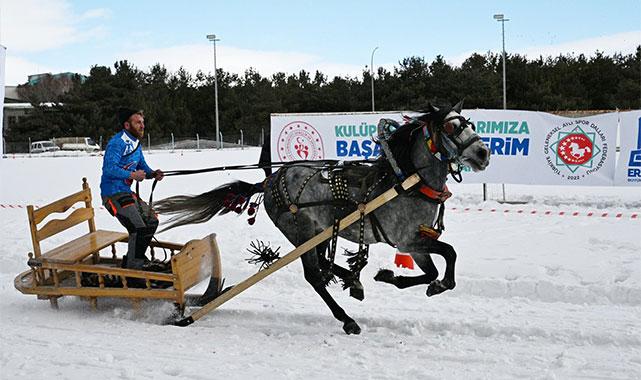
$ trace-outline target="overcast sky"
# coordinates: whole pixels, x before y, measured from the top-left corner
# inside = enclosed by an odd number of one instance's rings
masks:
[[[407,56],[419,56],[430,62],[439,54],[456,66],[474,52],[501,52],[501,23],[493,19],[493,14],[502,13],[509,21],[505,22],[505,46],[508,53],[526,54],[529,58],[572,53],[591,55],[598,50],[609,55],[619,52],[629,55],[641,42],[641,0],[589,1],[442,1],[352,1],[348,0],[298,1],[205,1],[119,0],[101,1],[59,0],[0,0],[0,44],[7,46],[6,85],[26,83],[28,74],[48,72],[74,72],[87,74],[93,65],[112,66],[118,60],[128,60],[144,71],[157,62],[174,71],[182,66],[192,73],[213,71],[213,45],[205,39],[207,34],[216,34],[220,40],[217,44],[217,67],[241,74],[250,66],[267,76],[279,71],[289,73],[318,70],[331,77],[337,75],[359,77],[374,55],[374,65],[391,69]]]

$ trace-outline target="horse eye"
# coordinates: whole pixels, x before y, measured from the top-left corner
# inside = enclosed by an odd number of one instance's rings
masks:
[[[449,134],[453,133],[454,129],[454,125],[451,123],[449,122],[444,125],[444,127],[445,131]]]

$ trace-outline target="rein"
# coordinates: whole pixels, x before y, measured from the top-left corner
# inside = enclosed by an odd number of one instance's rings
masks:
[[[260,169],[270,167],[275,167],[280,166],[285,163],[271,163],[266,164],[255,164],[241,165],[225,166],[213,167],[198,169],[189,169],[168,171],[164,172],[164,176],[172,176],[187,175],[204,173],[211,172],[231,170],[247,170]]]
[[[278,168],[286,165],[291,166],[295,166],[311,168],[319,168],[332,165],[335,165],[342,161],[336,160],[320,160],[316,161],[301,161],[279,162],[273,162],[243,165],[223,166],[198,169],[176,170],[164,172],[164,176],[175,176],[197,174],[209,172],[232,170],[249,170],[269,168]],[[373,163],[376,161],[368,160],[350,160],[349,163]]]
[[[281,162],[273,162],[253,164],[225,166],[212,167],[197,169],[191,169],[175,170],[163,172],[164,176],[177,176],[197,174],[212,172],[232,170],[251,170],[267,168],[279,168],[286,165],[313,168],[324,168],[336,165],[340,162],[337,160],[317,160],[319,161]],[[151,190],[148,204],[150,208],[153,206],[153,193],[156,187],[158,180],[154,179]],[[366,160],[356,160],[348,162],[352,163],[374,163],[374,161]],[[139,182],[136,180],[136,189],[135,193],[140,200]]]

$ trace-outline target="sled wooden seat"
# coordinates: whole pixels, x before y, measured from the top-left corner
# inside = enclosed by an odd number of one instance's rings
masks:
[[[94,210],[91,205],[92,197],[86,178],[83,178],[82,190],[37,209],[30,205],[27,209],[33,247],[28,260],[29,270],[18,275],[13,282],[16,289],[25,294],[35,294],[40,299],[49,299],[53,308],[57,308],[57,298],[67,295],[78,296],[91,302],[92,308],[96,308],[98,297],[120,297],[132,300],[137,307],[143,298],[166,299],[171,300],[183,310],[186,302],[185,291],[207,278],[211,278],[211,284],[217,285],[219,292],[222,285],[219,251],[214,234],[182,244],[158,241],[151,241],[152,260],[154,249],[162,249],[166,254],[167,266],[171,265],[171,273],[122,268],[122,259],[117,256],[116,243],[128,241],[128,233],[95,229]],[[84,222],[88,222],[89,232],[43,253],[40,245],[41,241]],[[43,223],[51,214],[67,212],[71,207],[75,210],[63,219],[54,219]],[[143,280],[143,287],[130,287],[131,279]],[[100,256],[100,251],[111,246],[111,256]],[[152,286],[152,282],[163,283],[164,287]],[[79,207],[73,206],[80,202],[85,204]],[[95,280],[88,281],[89,276]]]
[[[128,234],[119,232],[103,230],[96,230],[71,241],[44,253],[38,258],[32,261],[39,263],[47,262],[61,264],[75,264],[80,262],[89,256],[97,252],[118,242],[123,242],[128,240]]]

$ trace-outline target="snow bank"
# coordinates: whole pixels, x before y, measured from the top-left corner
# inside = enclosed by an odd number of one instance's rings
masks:
[[[442,239],[452,244],[458,252],[456,289],[427,299],[424,286],[401,290],[372,280],[378,268],[389,268],[409,276],[420,272],[393,268],[394,249],[380,244],[371,247],[370,263],[362,275],[366,298],[362,303],[350,298],[335,284],[329,291],[364,330],[360,336],[346,336],[325,305],[304,280],[299,262],[289,265],[186,329],[160,324],[171,311],[171,305],[147,300],[136,313],[129,302],[117,299],[99,300],[97,312],[92,312],[87,303],[76,298],[61,298],[59,310],[13,289],[13,277],[25,269],[31,243],[25,210],[16,206],[41,205],[80,189],[81,177],[87,177],[94,194],[94,207],[99,207],[100,156],[7,158],[1,167],[0,204],[13,204],[15,208],[0,208],[0,379],[31,377],[71,379],[93,376],[122,379],[221,378],[248,379],[269,378],[480,379],[583,379],[588,378],[633,379],[641,378],[641,220],[637,219],[562,216],[509,212],[464,212],[463,208],[540,210],[558,212],[640,213],[641,191],[629,188],[581,187],[506,186],[507,200],[528,202],[517,206],[482,200],[481,185],[447,184],[455,196],[447,202],[446,225]],[[180,242],[217,232],[227,284],[238,283],[258,270],[245,262],[251,239],[265,240],[287,252],[292,248],[261,210],[254,226],[247,225],[246,216],[226,215],[204,224],[182,227],[160,234],[159,239]],[[169,170],[256,163],[260,151],[250,150],[152,152],[146,156],[151,167]],[[241,171],[167,178],[158,185],[153,199],[179,194],[199,194],[234,179],[261,181],[263,171]],[[104,210],[97,210],[96,222],[102,229],[124,229]],[[50,246],[64,243],[74,232],[64,233],[44,242]],[[143,183],[142,194],[147,198],[151,183]],[[339,246],[353,248],[353,243],[340,240]]]

